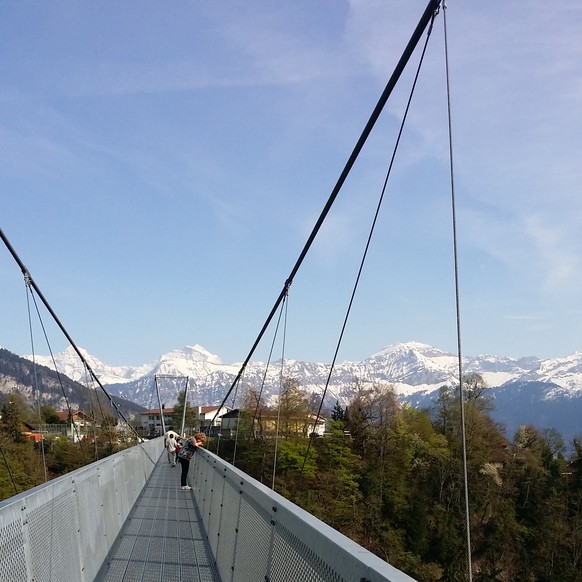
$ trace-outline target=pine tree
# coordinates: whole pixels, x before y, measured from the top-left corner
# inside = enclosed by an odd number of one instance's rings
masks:
[[[9,399],[4,404],[1,411],[1,423],[2,431],[15,443],[25,443],[25,438],[23,435],[23,427],[22,412],[12,394]]]

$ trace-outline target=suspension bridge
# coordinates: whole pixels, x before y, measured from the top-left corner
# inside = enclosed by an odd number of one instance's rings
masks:
[[[0,504],[0,566],[3,582],[63,582],[76,581],[131,582],[143,581],[320,582],[409,582],[413,579],[207,450],[198,450],[190,464],[188,479],[191,489],[180,488],[178,471],[169,465],[164,454],[163,436],[139,444],[6,500]],[[291,284],[319,230],[402,72],[425,31],[430,30],[441,5],[440,0],[430,0],[407,46],[342,172],[309,238],[223,402],[227,401],[275,315],[285,302]],[[84,363],[89,373],[94,374],[1,230],[3,240],[22,270],[29,289],[36,292]],[[107,392],[95,375],[95,380],[107,396]],[[471,564],[469,554],[468,567],[470,580]]]
[[[411,578],[207,450],[199,449],[190,464],[189,475],[190,491],[179,488],[179,474],[168,462],[164,452],[163,437],[159,437],[93,463],[0,503],[0,568],[3,582],[66,582],[70,581],[129,582],[252,582],[260,581],[367,582],[413,582]]]

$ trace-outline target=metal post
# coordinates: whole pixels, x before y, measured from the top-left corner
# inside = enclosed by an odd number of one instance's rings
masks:
[[[166,432],[165,428],[165,424],[162,405],[157,379],[157,375],[154,376],[154,377],[157,396],[158,398],[159,408],[161,420],[162,429],[162,433],[164,436]]]
[[[186,383],[184,401],[183,411],[182,418],[182,422],[181,426],[180,435],[184,435],[185,425],[185,420],[187,403],[188,391],[189,382],[189,378],[187,375],[186,379]]]

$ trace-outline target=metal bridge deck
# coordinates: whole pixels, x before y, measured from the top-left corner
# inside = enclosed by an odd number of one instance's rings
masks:
[[[133,508],[96,580],[102,582],[220,582],[203,526],[192,492],[180,489],[180,466],[170,467],[166,455],[162,453],[141,495]]]

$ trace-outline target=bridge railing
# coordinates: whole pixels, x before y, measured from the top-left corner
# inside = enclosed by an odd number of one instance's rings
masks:
[[[71,580],[86,582],[93,581],[155,465],[163,449],[163,439],[159,438],[125,450],[10,498],[0,503],[0,558],[2,581],[66,582]]]
[[[414,582],[414,580],[282,497],[206,450],[199,450],[191,463],[190,474],[194,494],[222,582],[254,582],[261,580],[276,582],[295,582],[302,580],[317,582]],[[0,503],[0,565],[2,582],[32,581],[37,582],[93,581],[98,573],[163,449],[163,439],[159,438],[123,451],[8,499]]]
[[[255,582],[259,580],[282,582],[295,582],[302,580],[317,582],[415,582],[411,578],[265,486],[206,450],[199,449],[191,462],[190,475],[194,493],[222,582]]]

